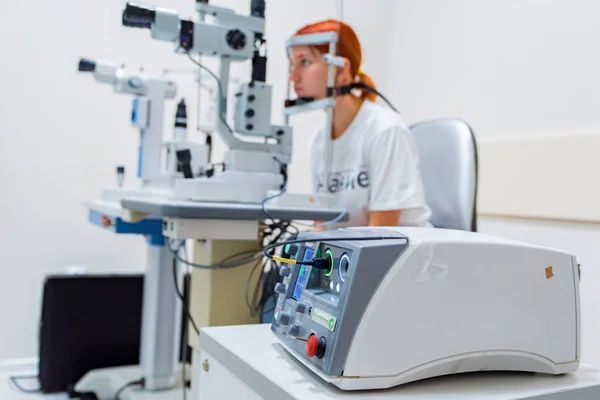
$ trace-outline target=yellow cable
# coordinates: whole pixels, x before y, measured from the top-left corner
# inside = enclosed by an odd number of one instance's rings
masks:
[[[276,256],[273,256],[272,258],[273,260],[289,264],[296,264],[296,261],[292,259],[289,259]]]

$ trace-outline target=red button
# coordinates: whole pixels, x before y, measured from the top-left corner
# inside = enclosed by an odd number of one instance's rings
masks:
[[[317,336],[313,334],[311,334],[307,340],[306,353],[309,357],[313,357],[316,355],[318,348],[318,341],[319,343]]]

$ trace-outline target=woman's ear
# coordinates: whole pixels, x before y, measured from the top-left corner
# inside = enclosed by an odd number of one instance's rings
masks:
[[[351,68],[350,61],[346,58],[344,58],[344,67],[337,67],[336,82],[336,86],[339,86],[351,84],[353,82],[353,78],[351,72]]]

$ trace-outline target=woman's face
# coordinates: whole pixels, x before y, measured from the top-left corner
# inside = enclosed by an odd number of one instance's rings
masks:
[[[323,61],[322,56],[318,50],[310,46],[302,45],[300,46],[295,46],[290,49],[290,79],[293,84],[294,91],[298,97],[304,97],[320,99],[325,98],[326,94],[328,71],[328,65]]]

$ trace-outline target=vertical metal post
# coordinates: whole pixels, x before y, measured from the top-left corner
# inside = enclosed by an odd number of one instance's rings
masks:
[[[178,369],[181,326],[182,304],[176,293],[172,270],[173,256],[167,247],[162,236],[149,236],[148,243],[147,268],[144,280],[140,361],[145,390],[160,390],[170,388],[174,386]],[[182,287],[183,274],[179,272],[177,278],[178,287]]]

